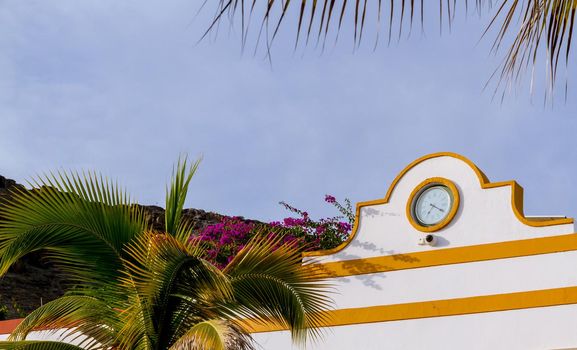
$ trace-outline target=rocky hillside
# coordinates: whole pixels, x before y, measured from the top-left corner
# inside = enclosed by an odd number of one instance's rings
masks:
[[[0,318],[2,318],[2,306],[6,306],[7,310],[6,318],[22,317],[43,303],[55,299],[64,293],[66,284],[60,277],[57,270],[47,262],[43,261],[41,253],[22,258],[0,281]],[[206,226],[221,221],[222,215],[197,209],[184,209],[183,214],[184,219],[192,222],[194,230],[200,230]],[[12,191],[19,188],[25,190],[24,186],[18,184],[13,180],[0,176],[0,207],[10,200]],[[162,230],[164,221],[164,209],[157,206],[143,206],[148,218],[155,229]],[[252,222],[256,221],[246,220]]]

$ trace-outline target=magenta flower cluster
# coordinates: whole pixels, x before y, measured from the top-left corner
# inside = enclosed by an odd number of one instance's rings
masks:
[[[280,221],[274,221],[265,226],[273,229],[269,235],[283,234],[283,242],[290,242],[298,245],[305,251],[334,248],[346,240],[350,233],[354,219],[349,199],[345,199],[345,206],[341,205],[334,196],[326,195],[325,201],[334,206],[341,212],[342,216],[313,220],[306,211],[300,210],[284,202],[279,203],[297,217],[287,217]],[[262,233],[262,229],[258,230],[257,225],[240,217],[232,217],[224,216],[220,222],[215,224],[206,226],[202,231],[192,237],[199,239],[208,246],[206,258],[221,268],[230,262],[233,258],[257,232]]]
[[[334,196],[330,195],[325,195],[325,201],[328,203],[334,203],[336,202],[336,198]]]
[[[246,239],[250,234],[253,229],[254,224],[245,222],[239,217],[232,217],[224,216],[221,222],[216,224],[206,226],[199,236],[200,240],[205,241],[217,242],[222,246],[229,244],[233,242]]]
[[[219,223],[206,226],[200,233],[190,238],[197,238],[202,241],[208,246],[206,250],[206,258],[217,265],[218,267],[223,268],[244,246],[254,234],[254,224],[246,221],[239,217],[235,217],[223,216]]]

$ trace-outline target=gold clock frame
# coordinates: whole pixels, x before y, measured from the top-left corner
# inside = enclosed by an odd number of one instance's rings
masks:
[[[433,177],[425,180],[415,187],[415,188],[411,193],[407,202],[406,209],[406,215],[411,225],[416,229],[422,232],[434,232],[440,230],[448,225],[452,221],[458,210],[460,203],[460,197],[458,189],[454,183],[446,178],[438,177]],[[420,224],[414,216],[414,212],[413,207],[417,196],[421,194],[426,189],[436,185],[440,185],[446,187],[451,192],[452,198],[452,204],[449,212],[443,220],[433,225],[427,226]]]

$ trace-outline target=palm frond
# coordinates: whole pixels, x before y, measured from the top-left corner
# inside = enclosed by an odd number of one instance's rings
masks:
[[[54,341],[15,341],[17,342],[0,341],[0,349],[7,350],[86,350],[86,348],[62,342]]]
[[[329,33],[333,31],[337,39],[342,28],[344,19],[349,15],[352,19],[352,32],[353,47],[359,47],[369,16],[375,24],[375,33],[379,34],[381,19],[384,13],[388,13],[389,33],[389,39],[394,35],[400,37],[406,25],[411,29],[414,23],[415,13],[420,13],[421,27],[425,23],[424,14],[426,3],[422,1],[406,0],[388,0],[388,8],[379,0],[368,1],[364,0],[324,0],[321,7],[318,0],[303,0],[297,2],[274,0],[246,2],[242,0],[219,0],[216,5],[215,14],[203,38],[216,28],[221,21],[228,20],[234,21],[237,15],[241,17],[243,43],[249,34],[251,21],[243,21],[245,12],[252,13],[260,7],[263,14],[261,25],[272,23],[273,34],[270,38],[271,42],[275,37],[289,12],[296,6],[297,18],[295,32],[295,47],[299,45],[303,24],[308,22],[306,33],[306,43],[308,43],[311,33],[317,33],[317,40],[326,40]],[[457,1],[439,1],[439,8],[440,26],[447,17],[446,23],[450,26],[457,11]],[[475,2],[475,8],[479,13],[483,9],[492,7],[493,0],[480,0]],[[468,12],[468,1],[466,0],[462,10]],[[393,26],[394,22],[398,27]]]
[[[187,239],[190,233],[186,224],[181,222],[182,212],[188,191],[188,186],[200,163],[201,159],[196,160],[195,162],[188,167],[186,156],[184,159],[179,159],[176,167],[173,171],[170,187],[167,187],[166,200],[165,222],[166,232],[177,237],[182,240]]]
[[[196,323],[215,317],[212,305],[217,301],[231,301],[233,295],[230,283],[225,275],[215,267],[201,258],[203,251],[195,242],[182,243],[173,236],[148,232],[126,248],[128,258],[124,261],[128,271],[122,282],[126,287],[135,289],[138,296],[135,306],[125,312],[126,325],[122,332],[127,343],[137,342],[142,336],[138,331],[145,328],[151,341],[163,344],[170,345]],[[141,322],[147,322],[151,325],[144,328]],[[188,300],[181,298],[181,294],[187,296]]]
[[[251,337],[234,324],[234,323],[222,320],[206,320],[196,324],[191,328],[170,347],[170,350],[202,350],[206,349],[221,350],[231,349],[240,350],[250,350],[255,349]]]
[[[522,77],[527,68],[534,67],[539,56],[539,50],[545,46],[546,52],[546,59],[548,66],[549,90],[552,90],[558,75],[559,56],[563,57],[565,64],[568,64],[574,27],[575,13],[577,6],[577,0],[527,0],[522,2],[516,1],[504,1],[491,21],[490,26],[494,25],[501,18],[502,24],[493,45],[494,50],[498,50],[509,33],[515,17],[519,17],[518,31],[514,37],[512,45],[508,48],[506,58],[501,68],[500,81],[509,83],[517,81]]]
[[[311,335],[314,340],[320,336],[319,328],[326,324],[328,316],[327,312],[334,306],[332,300],[328,295],[331,287],[323,277],[321,271],[316,269],[312,263],[302,264],[301,249],[293,243],[283,243],[282,235],[272,236],[258,235],[235,257],[222,272],[230,276],[237,304],[231,306],[231,310],[242,319],[264,324],[276,324],[290,329],[294,342],[304,344]]]
[[[289,13],[294,7],[298,17],[294,31],[296,35],[295,50],[298,46],[303,24],[308,21],[305,44],[309,43],[310,34],[317,32],[317,44],[321,40],[323,50],[329,33],[334,33],[336,43],[343,27],[343,18],[351,17],[352,45],[354,49],[360,46],[367,23],[375,22],[375,48],[379,43],[382,16],[388,17],[388,45],[394,37],[401,38],[402,31],[408,26],[408,33],[412,30],[415,14],[419,13],[421,30],[423,31],[425,20],[425,12],[432,8],[426,1],[392,0],[383,3],[382,0],[324,0],[321,7],[317,0],[302,0],[297,3],[289,1],[272,0],[247,2],[243,0],[218,0],[216,13],[203,37],[205,37],[223,21],[228,20],[234,22],[240,14],[241,20],[241,35],[243,48],[251,31],[250,22],[244,20],[245,13],[250,9],[251,14],[260,8],[262,15],[259,33],[271,24],[274,34],[266,40],[267,53]],[[510,84],[519,80],[528,67],[534,67],[542,51],[548,65],[548,76],[550,87],[554,86],[557,77],[560,58],[568,66],[574,29],[575,13],[577,9],[577,0],[502,0],[494,13],[485,33],[495,26],[499,26],[493,47],[496,51],[508,41],[504,62],[500,67],[499,84]],[[442,33],[444,24],[451,30],[456,13],[460,10],[466,14],[473,8],[478,14],[493,11],[493,0],[476,0],[474,6],[470,6],[467,0],[463,4],[456,1],[440,0],[438,4],[439,29]],[[260,35],[255,44],[260,42]],[[334,15],[339,17],[333,20]]]
[[[111,306],[111,300],[100,300],[93,297],[71,295],[73,296],[65,296],[45,304],[32,312],[19,324],[9,337],[10,340],[17,341],[25,340],[29,333],[35,330],[58,329],[64,330],[62,336],[67,338],[78,339],[77,345],[86,348],[93,348],[97,345],[106,348],[113,345],[117,335],[117,331],[120,327],[119,318],[120,312]]]
[[[291,330],[295,341],[304,343],[308,335],[319,335],[311,328],[323,326],[331,302],[325,293],[327,287],[319,273],[312,266],[301,267],[301,250],[291,243],[283,243],[282,238],[254,238],[223,271],[204,260],[205,248],[199,239],[189,239],[188,225],[181,222],[181,212],[189,182],[198,165],[198,161],[188,169],[185,160],[179,163],[167,199],[167,227],[171,230],[167,234],[149,231],[142,214],[116,186],[94,174],[83,175],[62,173],[38,180],[35,184],[39,189],[32,192],[20,191],[2,213],[4,219],[0,224],[0,271],[4,272],[21,256],[39,250],[46,252],[77,285],[63,297],[42,306],[30,314],[11,335],[12,342],[0,342],[0,349],[100,349],[125,349],[138,350],[161,349],[253,349],[252,339],[243,325],[243,318],[263,323],[278,322]],[[47,341],[25,341],[31,331],[57,330],[61,333],[61,338],[78,345]]]
[[[123,246],[146,228],[145,220],[140,210],[133,206],[127,195],[108,180],[96,174],[58,173],[36,179],[31,184],[37,188],[31,191],[20,190],[14,194],[12,200],[0,209],[3,219],[0,223],[0,275],[4,274],[18,259],[27,254],[40,250],[44,251],[46,256],[56,262],[70,280],[95,284],[96,280],[107,282],[116,275],[120,266]]]

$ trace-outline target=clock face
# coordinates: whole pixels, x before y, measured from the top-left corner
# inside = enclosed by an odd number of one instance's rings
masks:
[[[413,211],[415,219],[423,226],[432,226],[444,220],[448,215],[451,210],[453,199],[453,197],[450,191],[446,186],[440,185],[434,185],[425,189],[419,194],[414,203]]]

